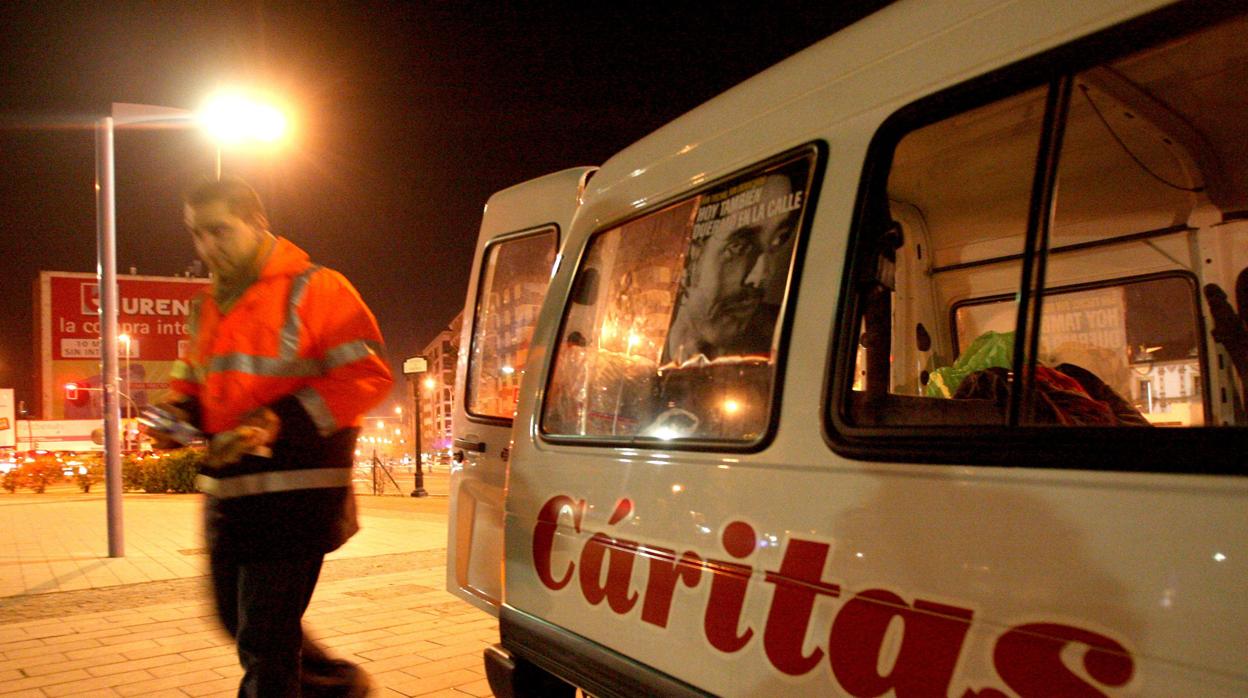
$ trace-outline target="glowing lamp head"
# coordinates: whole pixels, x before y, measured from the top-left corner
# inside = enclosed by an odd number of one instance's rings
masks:
[[[248,140],[271,143],[281,140],[287,134],[288,120],[281,110],[272,105],[259,103],[238,94],[220,94],[209,100],[200,113],[200,119],[203,126],[218,142],[232,144]]]

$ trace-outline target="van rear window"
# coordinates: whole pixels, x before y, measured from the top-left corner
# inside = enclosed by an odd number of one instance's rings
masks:
[[[486,248],[477,301],[466,385],[466,411],[472,416],[508,420],[513,418],[518,400],[519,388],[540,306],[544,299],[556,252],[558,232],[553,226],[503,237]]]
[[[1190,276],[1170,275],[1155,278],[1120,281],[1088,288],[1058,289],[1046,294],[1043,305],[1038,350],[1039,364],[1057,367],[1076,365],[1098,377],[1109,389],[1131,407],[1118,415],[1119,419],[1158,426],[1200,426],[1206,424],[1201,363],[1197,290]],[[1017,313],[1013,298],[998,298],[957,305],[952,321],[959,354],[989,332],[1010,333]],[[950,397],[956,388],[938,369],[929,376],[927,395]]]
[[[812,148],[748,172],[592,236],[583,256],[564,315],[540,424],[546,436],[675,444],[704,442],[752,444],[763,440],[770,422],[784,309],[816,159]]]

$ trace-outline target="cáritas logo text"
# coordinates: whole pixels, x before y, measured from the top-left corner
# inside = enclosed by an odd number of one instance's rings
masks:
[[[586,501],[559,494],[546,502],[539,513],[532,540],[533,564],[544,587],[557,592],[575,583],[584,599],[594,606],[604,603],[612,612],[625,616],[640,604],[640,621],[666,628],[677,584],[690,588],[709,586],[703,613],[703,634],[712,647],[726,654],[738,652],[752,642],[761,642],[767,659],[778,672],[800,677],[826,664],[842,688],[852,696],[879,696],[891,691],[899,698],[947,698],[973,618],[973,610],[917,598],[911,602],[889,589],[870,589],[846,596],[839,585],[821,579],[831,546],[824,542],[789,538],[777,570],[761,570],[763,582],[773,586],[769,610],[762,624],[741,616],[756,570],[742,561],[754,554],[758,538],[752,526],[742,521],[729,522],[719,538],[726,559],[706,558],[694,551],[677,552],[597,532],[586,541],[577,559],[553,559],[554,542],[560,518],[567,517],[575,531],[580,534],[588,505]],[[1119,642],[1096,632],[1060,623],[1030,623],[1008,629],[996,638],[992,653],[993,666],[1005,685],[1022,698],[1049,696],[1104,696],[1103,690],[1127,685],[1135,670],[1133,656]],[[815,604],[822,597],[841,600],[825,640],[812,648],[804,647]],[[903,627],[892,668],[882,674],[878,668],[889,628],[898,619]],[[997,687],[967,688],[955,694],[961,698],[1006,698]],[[1065,666],[1061,655],[1069,647],[1078,653],[1086,676],[1078,675]],[[621,498],[608,522],[614,526],[632,514],[633,501]],[[632,580],[637,565],[647,565],[644,588],[635,589]]]

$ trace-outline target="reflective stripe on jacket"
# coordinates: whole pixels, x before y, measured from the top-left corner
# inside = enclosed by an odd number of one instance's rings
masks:
[[[338,467],[290,470],[265,471],[225,478],[218,478],[202,473],[196,477],[196,486],[202,492],[220,498],[231,498],[258,494],[306,489],[341,487],[351,487],[353,473],[351,469]]]
[[[211,434],[234,428],[245,414],[258,407],[270,406],[285,395],[294,396],[323,436],[361,423],[363,414],[380,400],[392,384],[391,372],[381,356],[381,336],[375,319],[351,284],[339,272],[313,265],[305,252],[285,239],[278,239],[258,278],[224,314],[209,291],[200,293],[192,313],[192,341],[186,356],[174,365],[170,387],[199,401],[203,429]]]

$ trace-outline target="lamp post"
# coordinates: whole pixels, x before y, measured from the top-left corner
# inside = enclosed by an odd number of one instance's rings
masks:
[[[415,497],[424,497],[429,495],[424,487],[422,461],[422,414],[420,404],[420,391],[415,377],[427,371],[427,360],[420,356],[406,359],[403,365],[403,372],[407,376],[414,403],[413,413],[414,425],[415,461],[414,488],[410,496]]]
[[[183,109],[143,104],[112,103],[110,114],[97,122],[96,135],[97,273],[99,278],[101,371],[102,377],[106,499],[109,557],[124,557],[121,462],[119,446],[120,411],[118,401],[118,289],[116,277],[116,229],[114,131],[118,125],[189,126],[201,122],[216,134],[227,122],[231,128],[247,130],[249,137],[261,140],[276,140],[284,130],[285,122],[278,111],[275,118],[268,107],[264,109],[264,119],[255,108],[231,121],[213,117],[229,110],[215,112],[211,106],[205,110],[203,119],[195,112]],[[218,145],[215,174],[220,177],[220,149]]]

